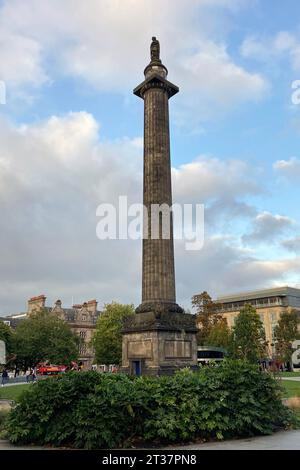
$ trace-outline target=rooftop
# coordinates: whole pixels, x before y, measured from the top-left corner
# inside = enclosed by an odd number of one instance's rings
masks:
[[[237,293],[226,296],[221,296],[217,298],[217,301],[221,303],[251,300],[264,298],[271,297],[296,297],[300,299],[300,289],[287,286],[278,287],[260,290],[257,290]]]

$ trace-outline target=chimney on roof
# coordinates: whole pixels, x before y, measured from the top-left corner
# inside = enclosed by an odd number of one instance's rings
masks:
[[[46,300],[46,296],[44,295],[40,295],[30,298],[28,301],[28,309],[27,311],[28,315],[29,315],[35,311],[38,311],[44,308],[45,306]]]
[[[87,302],[87,307],[88,311],[94,314],[97,312],[97,308],[98,302],[94,299]]]
[[[72,308],[75,309],[81,309],[82,308],[82,304],[73,304]]]

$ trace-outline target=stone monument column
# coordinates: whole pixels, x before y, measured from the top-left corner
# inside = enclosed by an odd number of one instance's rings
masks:
[[[140,374],[155,374],[172,373],[176,368],[196,365],[196,330],[194,316],[183,313],[183,309],[176,304],[173,234],[171,173],[169,119],[169,99],[179,91],[178,87],[167,80],[168,71],[160,59],[160,46],[158,40],[153,36],[150,48],[151,61],[144,70],[145,80],[132,92],[144,100],[144,164],[143,203],[145,208],[142,268],[142,303],[136,310],[136,315],[125,323],[123,331],[123,353],[122,365],[125,372]]]
[[[173,223],[171,211],[163,216],[163,212],[157,217],[159,238],[155,239],[151,230],[151,217],[153,205],[161,207],[164,203],[167,211],[172,205],[169,118],[169,107],[168,100],[179,91],[178,87],[167,81],[168,71],[161,61],[159,41],[153,36],[150,49],[151,61],[144,71],[145,81],[133,90],[135,94],[144,100],[144,170],[143,203],[147,211],[144,217],[144,227],[146,231],[143,243],[142,290],[142,303],[137,310],[139,313],[155,309],[163,309],[167,311],[182,311],[175,301],[175,281],[173,235]],[[162,226],[163,220],[170,232],[164,238],[162,232]]]

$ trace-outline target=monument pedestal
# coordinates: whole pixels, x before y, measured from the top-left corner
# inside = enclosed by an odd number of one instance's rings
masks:
[[[148,312],[138,313],[126,319],[122,332],[123,336],[122,349],[122,366],[121,371],[132,375],[171,375],[180,368],[189,367],[195,370],[197,362],[197,346],[196,337],[197,329],[195,325],[195,319],[193,315],[183,313],[156,312]]]

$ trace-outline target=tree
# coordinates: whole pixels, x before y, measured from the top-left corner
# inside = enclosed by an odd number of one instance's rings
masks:
[[[293,352],[292,343],[295,340],[300,338],[298,327],[300,321],[298,313],[294,310],[290,312],[282,312],[278,324],[274,329],[274,333],[276,344],[276,352],[278,359],[284,362],[291,364],[291,357]]]
[[[28,318],[24,320],[17,326],[15,334],[15,342],[16,364],[21,367],[26,368],[35,366],[41,362],[48,361],[51,363],[63,364],[67,365],[72,361],[77,361],[80,342],[80,338],[72,331],[69,325],[55,315],[44,309],[34,313]]]
[[[95,359],[98,364],[115,364],[117,365],[121,363],[122,355],[122,336],[121,331],[124,319],[129,316],[135,314],[134,307],[133,305],[125,305],[114,302],[106,304],[104,310],[98,320],[95,333],[92,341],[95,351]]]
[[[0,321],[0,340],[4,341],[5,342],[6,350],[6,355],[7,357],[11,355],[13,351],[13,345],[14,335],[10,327],[2,321]]]
[[[219,322],[223,321],[222,315],[219,313],[223,304],[221,304],[213,301],[209,294],[205,291],[200,294],[192,296],[192,305],[196,312],[196,319],[199,330],[197,334],[197,339],[198,345],[207,345],[209,336],[212,328],[218,324]]]
[[[252,362],[256,362],[265,356],[267,343],[266,343],[264,326],[254,307],[247,303],[241,310],[236,319],[235,325],[233,328],[233,353],[236,357],[244,359]]]
[[[232,334],[229,327],[228,328],[227,322],[224,318],[215,324],[211,327],[207,338],[206,340],[206,344],[211,346],[220,347],[225,349],[228,350],[231,348],[232,338]]]

